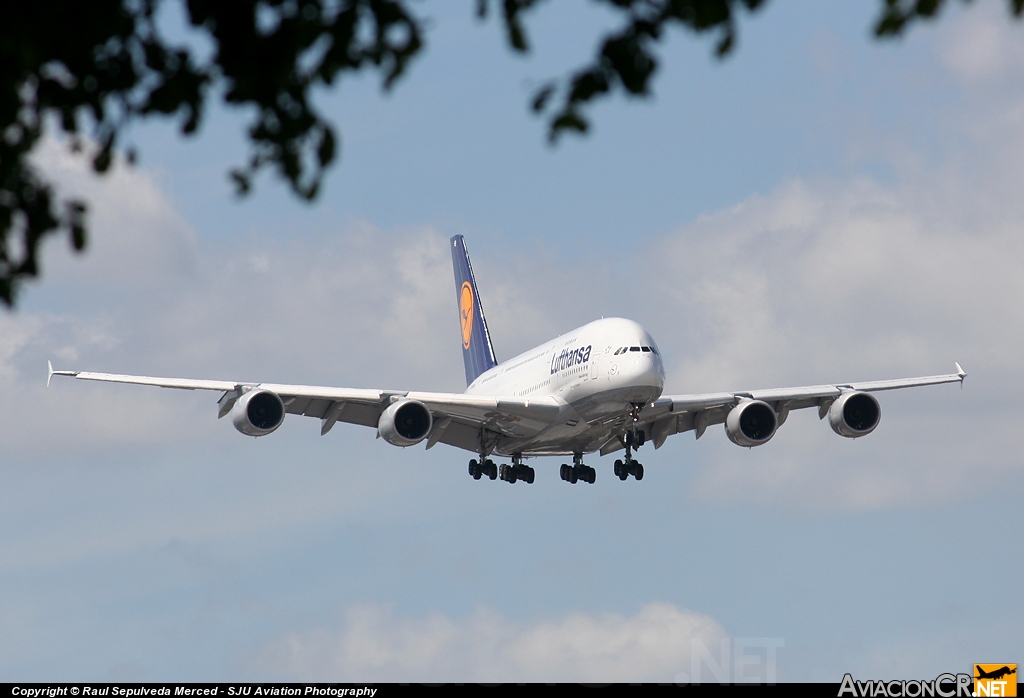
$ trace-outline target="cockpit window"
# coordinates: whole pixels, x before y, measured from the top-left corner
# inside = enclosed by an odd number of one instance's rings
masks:
[[[652,346],[629,346],[616,349],[613,355],[617,356],[629,352],[648,352],[660,355],[658,351]]]

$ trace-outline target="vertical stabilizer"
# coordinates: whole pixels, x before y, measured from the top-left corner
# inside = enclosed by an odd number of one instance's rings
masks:
[[[497,364],[470,260],[463,236],[457,235],[451,238],[451,248],[454,271],[467,385],[471,384],[477,377]]]

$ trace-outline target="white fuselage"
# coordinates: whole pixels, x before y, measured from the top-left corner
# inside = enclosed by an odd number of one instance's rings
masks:
[[[534,398],[553,396],[566,405],[556,422],[538,434],[527,438],[508,438],[500,440],[495,452],[505,454],[523,453],[531,455],[585,453],[598,449],[620,426],[632,405],[648,403],[658,398],[664,388],[665,372],[660,352],[650,334],[636,322],[620,318],[607,318],[592,322],[498,365],[479,376],[467,389],[466,394]]]

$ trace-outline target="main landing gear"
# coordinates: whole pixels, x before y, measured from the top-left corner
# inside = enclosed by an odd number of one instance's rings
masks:
[[[469,460],[469,473],[475,480],[479,480],[484,474],[492,480],[496,479],[498,473],[498,469],[495,463],[489,459],[481,458],[480,463],[475,459]]]
[[[469,461],[469,473],[475,480],[479,480],[482,476],[486,476],[491,480],[499,479],[513,484],[521,480],[531,485],[535,478],[535,472],[533,468],[522,464],[520,456],[514,456],[512,465],[497,465],[490,459],[483,457],[479,461],[475,459]]]
[[[573,465],[571,466],[564,464],[560,467],[560,476],[562,480],[573,484],[582,481],[593,485],[596,480],[596,472],[594,468],[587,466],[582,463],[582,453],[575,453],[573,457]]]
[[[513,461],[511,465],[501,465],[499,468],[499,476],[501,480],[514,484],[519,480],[523,480],[528,484],[533,484],[535,477],[535,472],[533,468],[522,464],[522,456],[513,455]]]

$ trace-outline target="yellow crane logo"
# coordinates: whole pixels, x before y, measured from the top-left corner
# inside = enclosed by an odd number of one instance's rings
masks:
[[[471,284],[467,281],[462,284],[460,299],[460,316],[463,344],[463,349],[468,349],[472,338],[474,314],[474,296]]]

